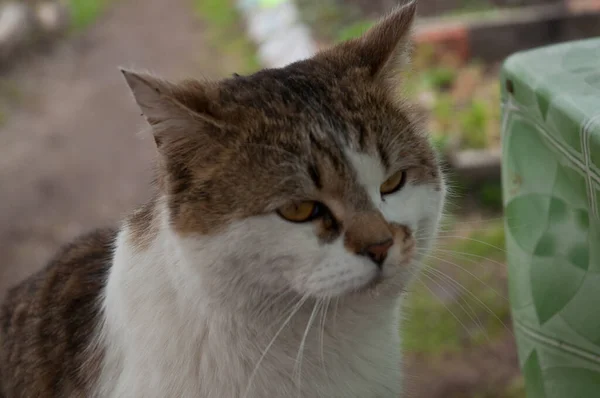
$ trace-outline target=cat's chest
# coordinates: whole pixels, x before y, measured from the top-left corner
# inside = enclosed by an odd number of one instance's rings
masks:
[[[212,381],[206,380],[207,384],[203,387],[203,396],[212,397],[211,391],[226,391],[229,396],[250,398],[281,397],[315,398],[319,397],[336,398],[400,398],[401,386],[400,345],[398,339],[388,335],[382,339],[369,343],[363,341],[352,344],[332,344],[331,340],[321,346],[317,338],[313,340],[308,338],[303,347],[294,344],[284,348],[277,347],[264,357],[260,363],[253,359],[251,367],[241,367],[232,373],[224,372],[220,375],[216,375]],[[225,364],[222,358],[214,362],[221,370]]]
[[[165,341],[153,341],[140,338],[129,341],[125,361],[119,361],[125,366],[119,370],[111,397],[153,397],[210,398],[229,397],[262,398],[266,397],[331,398],[399,398],[401,389],[400,346],[398,333],[391,332],[393,325],[379,325],[361,333],[324,334],[315,328],[307,333],[304,343],[291,335],[281,334],[265,353],[266,343],[253,340],[241,331],[235,335],[223,330],[210,329],[201,335],[189,336],[187,342],[179,335],[178,341],[169,341],[167,333],[154,333],[151,335],[166,337]]]
[[[367,326],[362,330],[357,330],[361,326],[356,326],[354,330],[349,329],[324,331],[317,326],[302,336],[301,340],[288,336],[283,336],[270,347],[266,354],[264,350],[260,351],[261,356],[252,355],[247,362],[252,366],[243,368],[244,374],[240,379],[239,391],[231,391],[236,396],[251,398],[276,397],[284,396],[308,398],[318,397],[339,398],[399,398],[401,388],[401,369],[400,340],[394,320],[389,319],[380,324]],[[231,383],[231,376],[220,380],[226,385]]]
[[[376,348],[356,345],[354,349],[343,352],[324,354],[325,361],[318,355],[307,354],[302,360],[302,375],[298,378],[297,371],[297,366],[289,367],[284,371],[280,373],[277,379],[265,372],[263,382],[260,389],[255,390],[249,397],[256,398],[269,396],[284,396],[310,398],[316,397],[347,398],[400,398],[401,386],[400,353],[396,346],[397,341],[388,341],[387,350]],[[275,380],[279,380],[279,386]]]

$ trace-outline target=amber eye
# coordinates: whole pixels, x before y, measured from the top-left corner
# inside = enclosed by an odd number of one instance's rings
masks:
[[[323,215],[325,208],[323,205],[318,202],[312,201],[303,201],[301,202],[297,202],[291,203],[278,209],[277,212],[281,217],[289,221],[296,222],[305,222],[313,220]]]
[[[383,183],[380,187],[380,191],[381,195],[386,195],[391,194],[398,191],[405,185],[406,181],[406,171],[400,171],[395,173]]]

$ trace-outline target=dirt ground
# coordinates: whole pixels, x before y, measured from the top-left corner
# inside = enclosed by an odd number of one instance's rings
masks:
[[[501,338],[496,340],[491,344],[455,354],[447,354],[433,361],[425,356],[409,355],[407,359],[407,380],[409,397],[418,398],[525,398],[515,384],[519,371],[513,335],[506,334]]]
[[[9,113],[7,121],[0,129],[0,295],[12,284],[43,265],[61,244],[90,229],[115,222],[148,196],[154,150],[152,139],[139,133],[144,124],[117,66],[141,68],[175,78],[187,76],[214,77],[234,71],[235,67],[206,42],[205,29],[193,13],[191,2],[186,0],[120,0],[88,31],[71,39],[50,53],[25,62],[6,78],[20,99]]]

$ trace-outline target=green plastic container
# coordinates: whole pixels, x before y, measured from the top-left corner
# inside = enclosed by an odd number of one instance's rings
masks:
[[[600,75],[600,38],[550,46],[515,54],[505,61],[502,76],[503,183],[511,305],[520,363],[525,379],[528,398],[600,398]]]

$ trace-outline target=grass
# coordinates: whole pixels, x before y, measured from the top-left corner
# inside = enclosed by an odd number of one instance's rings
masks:
[[[231,0],[193,0],[194,9],[197,15],[208,23],[208,28],[209,39],[212,45],[229,54],[236,57],[236,62],[242,69],[238,73],[250,73],[260,69],[260,64],[256,54],[256,49],[254,44],[246,36],[243,30],[243,23]]]
[[[504,324],[509,315],[509,306],[507,301],[501,297],[503,288],[499,274],[505,271],[502,266],[504,241],[504,229],[501,221],[495,221],[487,224],[484,228],[475,230],[464,239],[455,239],[442,246],[426,263],[426,267],[430,267],[436,271],[425,270],[420,282],[415,283],[414,289],[409,296],[407,304],[408,315],[404,326],[404,349],[409,352],[436,356],[451,352],[458,352],[467,347],[485,344],[506,330]]]
[[[75,31],[80,31],[92,25],[105,10],[107,7],[113,0],[68,0],[67,3],[72,20],[72,29]]]
[[[415,353],[440,355],[445,352],[455,352],[460,350],[461,345],[457,338],[460,334],[460,327],[458,323],[451,313],[449,308],[428,289],[422,284],[418,283],[410,295],[409,301],[406,305],[408,309],[407,321],[403,325],[403,338],[404,350]]]

